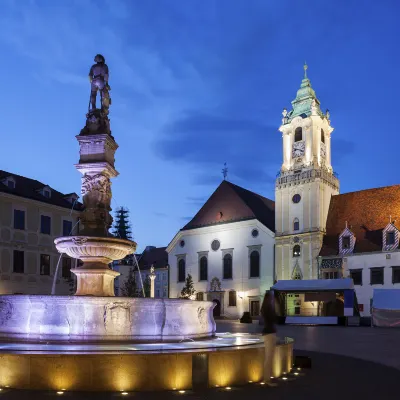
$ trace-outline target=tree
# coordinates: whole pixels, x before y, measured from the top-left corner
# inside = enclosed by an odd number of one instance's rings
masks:
[[[133,267],[132,269],[131,267],[129,271],[128,277],[124,283],[124,285],[121,290],[122,295],[126,297],[138,297],[138,290],[136,282],[136,278]]]
[[[131,229],[129,221],[129,212],[127,208],[121,207],[116,211],[114,229],[112,233],[118,238],[132,240],[132,236]]]
[[[151,281],[149,276],[148,274],[143,282],[143,286],[146,299],[148,297],[150,297],[151,287]]]
[[[185,285],[182,290],[180,298],[187,299],[191,299],[194,297],[195,293],[196,292],[194,288],[193,281],[191,274],[188,274],[185,281]]]

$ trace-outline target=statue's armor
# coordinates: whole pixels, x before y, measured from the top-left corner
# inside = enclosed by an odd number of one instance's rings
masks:
[[[108,83],[108,66],[104,63],[97,63],[92,66],[89,73],[89,76],[91,80],[91,107],[93,110],[96,109],[96,103],[97,91],[100,91],[102,109],[105,108],[104,111],[108,111],[109,102]]]

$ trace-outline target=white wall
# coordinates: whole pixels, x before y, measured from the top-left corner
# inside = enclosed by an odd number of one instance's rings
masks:
[[[364,311],[359,313],[362,316],[370,316],[370,300],[373,296],[373,289],[400,289],[400,284],[392,284],[392,266],[400,266],[400,251],[392,251],[394,252],[386,253],[369,253],[357,255],[349,255],[344,258],[343,268],[344,272],[344,277],[349,277],[349,270],[354,269],[362,269],[362,285],[354,285],[358,303],[364,305]],[[384,267],[384,284],[370,285],[370,267]],[[390,259],[385,258],[387,254],[390,254]]]
[[[184,231],[180,231],[175,237],[167,249],[170,268],[170,297],[174,298],[179,296],[181,291],[184,286],[184,282],[178,282],[178,274],[177,261],[181,256],[186,258],[186,274],[190,273],[193,277],[194,287],[197,292],[209,292],[211,279],[217,277],[221,282],[222,288],[225,292],[224,301],[224,315],[234,318],[241,317],[244,311],[249,311],[250,298],[260,300],[265,291],[273,285],[274,255],[274,234],[256,219],[249,221],[230,223]],[[260,246],[260,278],[249,278],[250,268],[249,256],[250,251],[248,246]],[[232,251],[232,261],[233,279],[223,280],[223,257],[224,251]],[[199,281],[199,252],[208,252],[208,281]],[[228,290],[236,290],[238,295],[235,307],[228,307]],[[216,239],[220,241],[220,248],[216,251],[211,250],[211,242]],[[255,239],[251,234],[253,229],[257,229],[260,233]],[[184,247],[180,246],[181,239],[185,241]]]

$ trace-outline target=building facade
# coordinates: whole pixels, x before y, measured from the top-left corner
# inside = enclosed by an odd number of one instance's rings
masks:
[[[321,279],[352,278],[354,283],[360,315],[366,317],[370,316],[370,310],[374,289],[400,289],[400,259],[399,236],[400,208],[400,185],[365,190],[333,196],[330,205],[327,222],[327,229],[319,259]]]
[[[60,260],[60,255],[54,245],[54,238],[61,236],[65,236],[77,233],[79,217],[82,205],[77,200],[78,196],[74,193],[68,194],[63,194],[40,182],[0,170],[0,294],[51,294],[53,282],[55,273],[55,293],[61,295],[73,294],[73,278],[69,269],[75,266],[75,261],[64,254]],[[60,265],[56,274],[56,270],[58,261]]]
[[[169,298],[169,272],[168,255],[166,251],[166,247],[161,247],[147,246],[142,254],[130,255],[124,260],[114,263],[114,269],[122,274],[115,280],[115,292],[117,296],[123,296],[123,289],[131,269],[132,269],[135,276],[136,286],[139,293],[142,294],[143,292],[142,288],[149,284],[150,269],[153,265],[156,277],[154,281],[154,292],[155,298]]]
[[[193,219],[177,233],[167,248],[170,270],[170,297],[179,297],[188,273],[192,276],[197,299],[215,301],[214,315],[237,319],[245,312],[250,312],[253,317],[258,317],[263,293],[272,286],[274,278],[274,202],[224,180]]]
[[[321,110],[319,101],[306,74],[307,65],[305,67],[304,78],[295,98],[292,102],[292,109],[289,113],[285,108],[283,112],[282,124],[279,129],[282,134],[283,150],[283,163],[276,179],[275,202],[275,230],[276,245],[275,252],[276,280],[305,279],[318,279],[318,255],[321,248],[326,226],[326,222],[331,196],[339,193],[339,182],[333,171],[331,160],[331,135],[333,128],[330,123],[328,109],[324,114]]]

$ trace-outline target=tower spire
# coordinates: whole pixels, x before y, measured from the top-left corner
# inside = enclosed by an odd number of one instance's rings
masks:
[[[304,70],[304,79],[308,79],[307,74],[308,65],[307,64],[305,60],[303,68]]]

